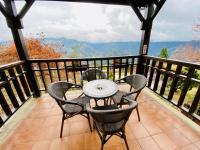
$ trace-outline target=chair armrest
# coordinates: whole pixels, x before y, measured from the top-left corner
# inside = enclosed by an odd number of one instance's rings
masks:
[[[118,83],[122,80],[124,80],[124,78],[120,78],[122,79],[115,80],[114,82]]]
[[[82,85],[79,84],[71,83],[72,85],[78,88],[82,88]]]
[[[111,104],[111,105],[97,106],[92,108],[92,109],[97,110],[109,110],[118,109],[118,108],[117,104]]]
[[[123,98],[128,96],[131,95],[136,94],[138,92],[136,91],[130,91],[132,92],[128,92],[122,96]]]
[[[129,103],[135,106],[135,107],[139,104],[135,101],[134,101],[128,97],[123,97],[123,100],[125,100]]]

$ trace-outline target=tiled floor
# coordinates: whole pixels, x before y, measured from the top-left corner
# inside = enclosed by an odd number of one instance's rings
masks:
[[[46,94],[43,94],[37,101],[37,103],[33,110],[27,116],[15,130],[13,134],[1,145],[0,149],[7,150],[95,150],[100,149],[100,139],[95,131],[90,132],[87,120],[80,115],[65,121],[63,134],[63,138],[59,138],[61,119],[62,114],[55,101]],[[130,150],[171,150],[175,149],[188,150],[196,150],[200,149],[200,135],[183,122],[165,107],[149,96],[146,92],[142,92],[139,98],[139,106],[141,121],[138,123],[136,111],[133,112],[126,126],[126,133]],[[113,136],[105,145],[104,150],[125,150],[125,143],[118,137]]]

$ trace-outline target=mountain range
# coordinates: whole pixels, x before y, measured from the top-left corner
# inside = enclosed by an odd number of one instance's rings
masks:
[[[56,51],[58,52],[68,56],[75,57],[97,57],[114,56],[131,55],[135,55],[139,54],[140,42],[136,41],[124,42],[102,42],[97,43],[80,41],[71,39],[61,38],[45,38],[44,41],[46,43],[52,43],[60,45],[62,45],[62,49],[60,46]],[[174,52],[184,46],[189,44],[196,48],[196,47],[200,48],[200,42],[198,41],[168,41],[164,42],[150,42],[150,44],[148,54],[153,56],[157,56],[160,54],[160,50],[163,48],[167,48],[170,56],[172,56]]]

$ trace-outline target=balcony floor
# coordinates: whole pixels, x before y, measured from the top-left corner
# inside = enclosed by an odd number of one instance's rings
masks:
[[[97,131],[90,132],[87,120],[80,115],[65,121],[63,133],[63,138],[59,138],[61,119],[62,114],[55,101],[46,94],[44,94],[35,101],[36,104],[29,114],[27,114],[20,124],[4,142],[0,147],[0,149],[11,150],[82,150],[95,150],[100,149],[100,140],[96,132]],[[200,134],[189,126],[166,107],[157,102],[152,95],[149,90],[145,89],[139,97],[139,109],[141,118],[141,122],[138,122],[136,110],[134,110],[126,126],[126,133],[129,146],[131,150],[160,150],[158,149],[167,150],[179,149],[188,150],[196,150],[200,149]],[[114,136],[106,143],[104,149],[107,150],[125,150],[125,143],[118,137]],[[77,92],[72,91],[71,96],[77,95]]]

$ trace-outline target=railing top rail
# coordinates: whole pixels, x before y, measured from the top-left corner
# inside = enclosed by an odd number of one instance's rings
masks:
[[[168,59],[158,57],[152,56],[146,56],[148,55],[144,56],[144,57],[156,60],[164,62],[168,62],[173,64],[177,64],[182,66],[191,67],[192,66],[198,69],[200,69],[200,64],[189,62],[182,61],[178,60]]]
[[[42,62],[40,61],[44,62],[47,61],[45,62],[58,61],[74,61],[72,60],[77,61],[82,61],[93,60],[106,59],[104,60],[110,59],[114,59],[127,58],[131,58],[135,57],[136,58],[140,57],[139,55],[131,56],[133,55],[129,55],[125,56],[118,56],[104,57],[93,57],[79,58],[58,58],[44,59],[30,59],[27,61],[35,62],[39,61]]]
[[[14,62],[3,65],[0,66],[0,70],[9,69],[7,68],[13,67],[17,65],[23,64],[25,61],[17,61],[15,62]]]

